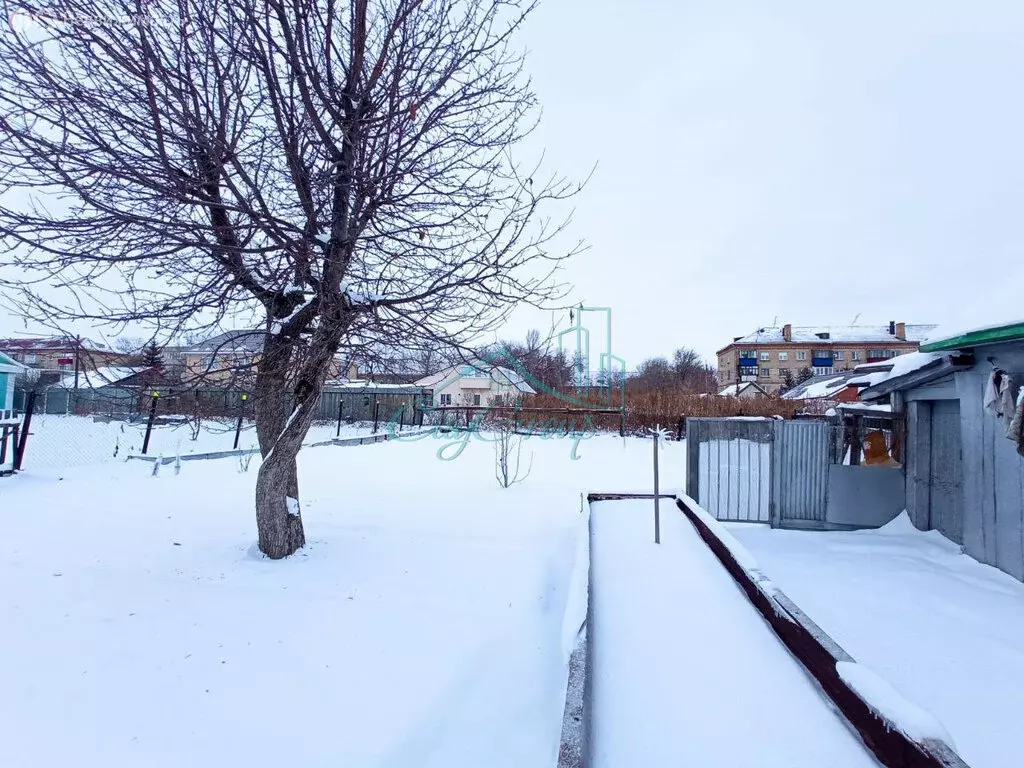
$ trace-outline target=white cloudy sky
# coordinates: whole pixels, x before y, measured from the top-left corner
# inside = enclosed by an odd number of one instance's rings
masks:
[[[1020,0],[862,0],[853,3],[822,0],[545,0],[522,38],[545,114],[528,150],[545,151],[548,162],[569,175],[582,178],[596,162],[597,171],[577,202],[571,235],[586,239],[591,249],[566,269],[578,300],[614,307],[615,351],[634,365],[644,357],[689,344],[709,357],[732,337],[773,322],[818,323],[955,322],[1023,317],[1024,265],[1021,258],[1024,163],[1024,6]],[[508,335],[551,322],[544,314],[519,313]],[[23,328],[20,321],[0,316],[0,334]]]
[[[595,160],[599,168],[576,204],[575,229],[592,247],[568,272],[582,301],[614,307],[616,350],[634,362],[687,343],[709,356],[733,337],[774,321],[802,324],[899,321],[948,323],[1024,316],[1024,261],[1021,257],[1024,190],[1024,2],[946,0],[795,1],[548,0],[538,11],[528,33],[532,73],[546,112],[536,139],[563,171],[582,176]]]

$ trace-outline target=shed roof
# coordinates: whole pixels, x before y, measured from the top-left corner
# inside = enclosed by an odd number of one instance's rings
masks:
[[[935,352],[960,349],[1002,342],[1024,340],[1024,320],[965,329],[943,330],[934,337],[930,336],[926,342],[921,347],[922,352]]]
[[[862,377],[864,373],[860,371],[846,371],[842,372],[814,376],[802,382],[783,394],[782,398],[791,400],[804,399],[829,399],[847,387],[851,379]]]

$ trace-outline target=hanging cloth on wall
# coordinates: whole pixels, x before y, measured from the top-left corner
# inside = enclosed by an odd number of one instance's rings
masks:
[[[1003,377],[1003,372],[997,368],[990,375],[985,391],[983,404],[985,409],[989,410],[998,415],[999,415],[1000,397],[1000,387]]]
[[[1016,388],[1012,377],[1004,372],[1000,384],[999,392],[1000,400],[999,413],[1003,420],[1005,428],[1008,432],[1016,410]]]
[[[1024,388],[1021,389],[1017,396],[1012,418],[1006,433],[1007,438],[1013,440],[1016,444],[1018,453],[1024,456]]]

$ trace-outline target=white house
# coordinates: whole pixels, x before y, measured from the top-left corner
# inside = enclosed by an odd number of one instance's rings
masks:
[[[732,384],[723,388],[718,392],[718,396],[727,397],[751,398],[762,397],[767,397],[768,393],[755,382],[747,382]]]
[[[481,406],[515,402],[524,395],[537,393],[519,373],[509,368],[481,363],[469,364],[460,364],[416,381],[415,385],[428,390],[433,406]]]

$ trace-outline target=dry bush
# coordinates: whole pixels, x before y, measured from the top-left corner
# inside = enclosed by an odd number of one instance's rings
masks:
[[[778,397],[736,398],[696,393],[682,388],[638,389],[626,389],[626,431],[631,434],[645,433],[647,429],[659,426],[674,430],[680,419],[688,417],[775,416],[792,419],[804,404],[801,400],[786,400]],[[620,427],[620,415],[616,414],[578,414],[551,416],[576,429],[605,429],[618,431]],[[524,407],[552,409],[582,408],[557,395],[546,393],[530,397]],[[566,398],[591,404],[595,407],[608,407],[605,393],[595,391],[581,397],[569,392]],[[611,407],[618,408],[620,394],[615,393]],[[546,419],[543,415],[527,414],[537,420]]]

